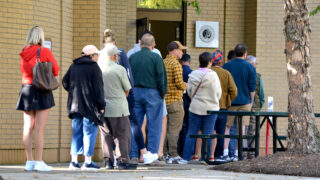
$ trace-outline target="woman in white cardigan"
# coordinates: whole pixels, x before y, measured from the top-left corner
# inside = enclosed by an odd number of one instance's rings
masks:
[[[192,98],[189,110],[189,128],[187,133],[186,140],[183,152],[183,160],[189,161],[194,153],[195,141],[197,139],[189,138],[190,134],[198,134],[199,129],[202,129],[203,134],[213,134],[217,114],[211,115],[207,115],[207,110],[219,110],[219,100],[221,96],[221,87],[219,79],[216,73],[210,69],[212,62],[211,63],[212,56],[209,52],[205,52],[199,55],[199,61],[200,65],[198,70],[193,71],[189,76],[187,93]],[[208,148],[208,152],[210,151],[211,141],[210,139],[207,146]]]

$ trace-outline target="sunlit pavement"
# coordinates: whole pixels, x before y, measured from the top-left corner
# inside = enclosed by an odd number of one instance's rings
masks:
[[[223,180],[259,180],[257,179],[266,180],[275,180],[273,179],[287,180],[316,179],[314,178],[301,177],[285,176],[267,175],[259,174],[249,174],[237,173],[218,171],[209,170],[210,166],[202,164],[174,165],[151,166],[139,165],[137,170],[108,170],[102,169],[95,171],[68,171],[68,163],[63,163],[61,164],[49,164],[53,167],[53,171],[49,172],[27,172],[23,170],[24,166],[22,165],[0,165],[0,180],[26,180],[30,179],[49,180],[69,180],[73,179],[78,180],[93,180],[108,179],[115,180],[119,179],[123,180],[130,179],[144,179],[148,180],[161,179],[188,180],[202,180],[206,179]],[[102,167],[103,163],[96,163]]]

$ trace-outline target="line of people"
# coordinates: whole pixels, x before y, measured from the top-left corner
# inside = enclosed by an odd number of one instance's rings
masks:
[[[126,54],[123,49],[117,48],[115,34],[111,29],[106,29],[103,34],[103,41],[104,47],[100,52],[94,45],[88,45],[83,48],[81,56],[75,59],[64,76],[62,83],[64,88],[68,93],[67,111],[72,120],[71,157],[69,169],[74,170],[80,169],[95,170],[101,168],[92,161],[98,129],[101,133],[102,152],[106,169],[136,169],[138,161],[147,164],[155,163],[184,164],[191,160],[200,160],[201,144],[200,140],[191,139],[188,135],[200,133],[209,134],[215,133],[224,134],[230,133],[230,129],[235,124],[234,117],[208,115],[206,110],[250,110],[255,102],[259,102],[257,110],[262,107],[264,100],[262,81],[259,74],[259,97],[255,96],[257,80],[255,67],[247,62],[255,63],[255,58],[247,55],[247,47],[243,44],[237,45],[234,51],[236,57],[230,62],[223,64],[223,54],[219,50],[213,53],[206,52],[199,54],[199,69],[192,71],[190,67],[190,56],[182,52],[187,48],[178,41],[172,41],[167,45],[168,55],[163,60],[160,53],[155,47],[155,39],[151,31],[147,31],[142,33],[138,44]],[[27,158],[25,170],[49,171],[53,168],[45,164],[42,160],[44,126],[48,118],[50,108],[54,106],[54,99],[51,91],[45,92],[38,90],[32,86],[32,69],[35,64],[36,52],[41,47],[40,61],[53,62],[53,75],[58,76],[59,67],[50,50],[44,47],[44,34],[42,29],[37,26],[30,29],[25,46],[21,53],[20,67],[22,74],[22,87],[16,109],[24,111],[24,130],[23,137]],[[219,139],[209,143],[208,150],[211,154],[209,160],[213,161],[216,154],[224,153],[216,161],[230,161],[228,154],[229,139]],[[35,129],[36,159],[32,155],[32,133]],[[81,168],[78,160],[78,155],[84,155],[84,162]],[[244,126],[249,124],[249,120],[245,120]],[[250,128],[250,133],[255,132]],[[243,59],[249,58],[248,62]]]

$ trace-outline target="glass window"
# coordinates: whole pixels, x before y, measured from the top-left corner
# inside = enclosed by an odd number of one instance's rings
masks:
[[[156,9],[182,9],[182,0],[137,0],[137,8],[141,8]]]

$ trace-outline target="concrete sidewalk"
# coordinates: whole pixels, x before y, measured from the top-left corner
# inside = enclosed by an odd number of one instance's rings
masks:
[[[52,172],[27,172],[23,171],[24,165],[4,165],[0,166],[0,176],[5,180],[27,180],[31,179],[58,180],[100,180],[110,179],[114,180],[139,179],[144,179],[148,180],[161,179],[190,180],[202,180],[206,179],[223,180],[271,180],[299,180],[316,179],[316,178],[285,176],[274,175],[254,174],[247,174],[218,171],[208,170],[209,166],[201,164],[175,165],[151,166],[139,165],[137,170],[107,170],[103,169],[96,171],[69,171],[67,162],[62,164],[49,164],[54,167]],[[96,163],[101,166],[102,166],[102,163]]]

